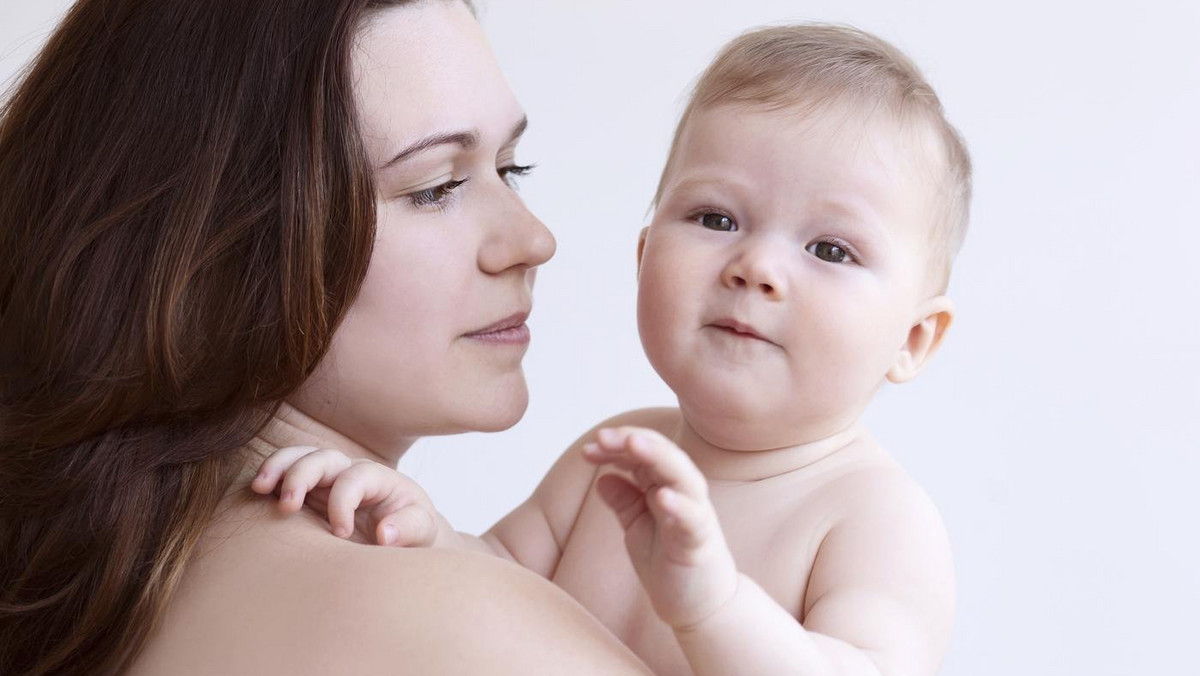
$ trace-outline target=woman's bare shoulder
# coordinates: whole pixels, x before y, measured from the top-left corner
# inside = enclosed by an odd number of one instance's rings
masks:
[[[395,674],[490,673],[650,674],[634,655],[571,598],[545,580],[509,562],[478,553],[441,550],[407,550],[360,545],[334,538],[314,518],[285,522],[278,520],[250,524],[218,546],[206,549],[190,565],[166,615],[130,674],[180,674],[287,673],[295,675],[339,673]]]

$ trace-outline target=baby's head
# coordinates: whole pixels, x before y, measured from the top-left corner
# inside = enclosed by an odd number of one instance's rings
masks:
[[[650,362],[676,393],[687,420],[711,443],[743,450],[767,449],[820,439],[853,423],[884,380],[903,382],[914,378],[940,344],[954,311],[944,294],[952,262],[965,233],[970,192],[970,162],[962,140],[945,119],[939,100],[913,64],[890,44],[855,29],[825,25],[798,25],[757,30],[731,42],[702,76],[679,125],[657,193],[655,216],[639,243],[639,329]]]

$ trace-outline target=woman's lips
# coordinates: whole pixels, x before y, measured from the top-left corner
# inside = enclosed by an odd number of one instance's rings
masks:
[[[468,338],[489,344],[502,345],[510,345],[527,344],[530,340],[530,332],[528,326],[523,323],[517,326],[488,332],[479,332],[467,335]]]
[[[497,345],[516,345],[525,344],[530,341],[530,331],[525,322],[529,315],[529,311],[523,311],[514,314],[487,327],[463,336],[483,343]]]

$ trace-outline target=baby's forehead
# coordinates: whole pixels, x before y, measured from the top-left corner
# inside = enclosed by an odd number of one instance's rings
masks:
[[[734,105],[728,107],[734,114],[725,117],[727,124],[736,125],[744,117],[764,116],[774,121],[775,132],[782,137],[795,138],[814,144],[823,144],[843,153],[865,153],[877,161],[888,164],[909,174],[915,171],[932,175],[942,168],[940,142],[932,123],[923,117],[892,110],[880,101],[843,95],[811,102],[803,100],[767,107],[759,105]]]
[[[692,181],[699,176],[719,181],[723,177],[737,178],[782,193],[797,191],[840,193],[848,199],[859,197],[893,198],[900,194],[907,200],[927,201],[940,186],[945,170],[939,138],[930,124],[921,120],[910,120],[865,105],[842,101],[816,105],[773,107],[726,104],[697,110],[685,123],[673,171],[676,184]]]

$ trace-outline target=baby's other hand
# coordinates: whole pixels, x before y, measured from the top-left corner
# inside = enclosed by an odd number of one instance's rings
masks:
[[[335,536],[347,538],[357,531],[378,544],[405,547],[431,547],[437,541],[442,520],[425,492],[413,481],[399,472],[369,460],[350,458],[339,451],[308,446],[281,448],[265,460],[251,484],[253,492],[268,496],[278,488],[281,509],[288,513],[298,511],[304,503],[325,515]]]
[[[694,626],[717,611],[736,593],[738,573],[711,502],[705,477],[683,450],[658,432],[644,428],[626,427],[599,430],[596,441],[583,446],[584,458],[598,465],[614,465],[629,474],[606,473],[597,480],[597,491],[619,519],[626,533],[625,543],[635,569],[659,616],[676,630]]]

